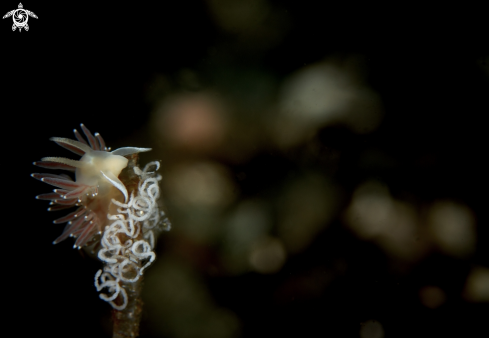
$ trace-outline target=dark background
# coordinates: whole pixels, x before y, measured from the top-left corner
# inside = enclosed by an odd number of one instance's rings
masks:
[[[141,162],[162,159],[164,180],[201,167],[225,178],[223,203],[174,202],[172,183],[163,183],[161,195],[174,228],[159,238],[155,267],[148,269],[141,337],[251,337],[291,335],[310,336],[360,337],[361,328],[373,320],[381,324],[386,337],[487,336],[487,295],[473,298],[467,297],[467,279],[473,269],[489,267],[487,215],[486,115],[489,111],[489,57],[487,21],[480,10],[455,7],[420,8],[408,3],[392,6],[283,1],[181,1],[153,3],[109,4],[23,2],[24,8],[33,11],[39,18],[29,18],[30,31],[11,32],[11,18],[2,20],[0,28],[1,55],[2,175],[4,180],[2,233],[4,311],[8,311],[5,328],[14,329],[17,335],[47,335],[53,337],[110,337],[110,306],[99,299],[92,282],[99,263],[72,249],[70,239],[54,247],[51,243],[63,229],[50,221],[55,218],[35,196],[49,189],[28,174],[44,171],[31,165],[44,156],[71,156],[48,140],[52,136],[69,137],[80,122],[101,133],[111,148],[126,146],[154,147],[154,152],[143,155]],[[308,127],[306,135],[291,143],[273,141],[272,130],[281,129],[280,101],[283,85],[303,69],[325,64],[347,70],[351,59],[356,66],[348,72],[379,98],[382,121],[368,133],[351,129],[347,122],[323,120]],[[411,239],[428,243],[416,258],[398,257],[373,238],[359,236],[344,217],[360,185],[372,180],[387,188],[392,199],[414,210],[419,237]],[[278,270],[265,273],[249,267],[229,268],[226,235],[227,220],[243,201],[251,201],[268,214],[266,238],[274,238],[287,255]],[[297,250],[287,250],[280,232],[284,211],[282,196],[309,175],[334,185],[325,200],[334,200],[328,217],[320,218],[309,242]],[[187,144],[171,133],[171,117],[165,120],[172,100],[209,94],[224,105],[225,135],[200,148],[198,139]],[[429,209],[439,202],[458,206],[472,217],[476,240],[465,255],[442,249],[429,233]],[[1,3],[4,14],[17,7],[17,3]],[[200,237],[199,232],[212,224],[213,234]],[[422,296],[426,286],[442,297]],[[170,126],[160,131],[159,113]],[[303,211],[298,205],[295,216],[301,221]],[[363,330],[364,338],[376,336]]]

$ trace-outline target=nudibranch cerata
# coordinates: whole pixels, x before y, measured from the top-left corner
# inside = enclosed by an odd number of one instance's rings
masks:
[[[107,217],[113,199],[128,201],[127,189],[118,177],[123,169],[128,165],[128,158],[124,157],[136,153],[150,151],[150,148],[123,147],[110,152],[100,134],[93,135],[82,123],[81,128],[88,140],[88,143],[75,128],[74,133],[77,140],[55,137],[50,138],[50,140],[82,157],[78,160],[59,157],[46,157],[32,164],[49,169],[61,169],[70,171],[75,173],[75,181],[69,175],[63,174],[58,175],[43,173],[35,173],[30,176],[56,187],[53,192],[39,195],[35,198],[42,200],[50,200],[52,206],[47,210],[52,211],[65,209],[73,207],[78,207],[75,211],[54,221],[54,224],[67,223],[63,232],[53,243],[57,244],[69,237],[76,237],[75,247],[80,248],[89,242],[97,233],[101,233],[109,222]]]

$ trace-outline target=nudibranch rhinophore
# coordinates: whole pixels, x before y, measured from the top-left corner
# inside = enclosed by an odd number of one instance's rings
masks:
[[[68,222],[63,232],[52,244],[56,244],[70,237],[76,237],[75,247],[80,248],[89,242],[95,234],[101,233],[109,221],[107,217],[112,199],[128,201],[127,189],[118,177],[123,169],[128,165],[128,158],[124,157],[136,153],[150,151],[150,148],[123,147],[110,152],[100,134],[93,135],[82,123],[81,127],[88,141],[88,143],[75,128],[74,133],[78,141],[66,138],[52,137],[50,140],[82,157],[78,160],[58,157],[46,157],[32,164],[49,169],[61,169],[70,171],[75,173],[75,181],[69,175],[63,174],[58,175],[43,173],[35,173],[31,175],[33,177],[58,188],[52,192],[35,196],[41,200],[50,200],[52,206],[47,210],[52,211],[65,209],[77,206],[75,211],[54,221],[55,225]]]

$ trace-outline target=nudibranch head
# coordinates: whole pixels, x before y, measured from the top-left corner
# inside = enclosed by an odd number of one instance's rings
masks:
[[[94,150],[85,153],[79,161],[80,165],[76,168],[75,172],[76,182],[88,185],[97,185],[101,180],[102,176],[101,172],[110,173],[117,177],[128,164],[128,159],[119,155],[115,155],[105,151],[100,151]]]
[[[93,135],[82,123],[81,127],[88,141],[88,143],[75,128],[74,132],[77,140],[55,137],[50,139],[59,145],[81,156],[80,160],[56,157],[45,157],[38,162],[34,162],[34,165],[50,169],[61,169],[75,172],[75,180],[65,174],[58,175],[50,174],[32,174],[31,176],[44,182],[59,188],[50,193],[38,195],[36,199],[50,200],[52,206],[48,210],[52,211],[65,209],[73,207],[78,207],[75,211],[54,221],[55,224],[68,222],[62,234],[53,243],[58,243],[69,237],[76,237],[75,247],[80,248],[89,242],[95,234],[100,233],[108,223],[107,215],[111,206],[112,199],[119,200],[123,198],[126,203],[128,196],[127,189],[118,177],[123,169],[127,167],[128,160],[125,156],[147,151],[152,149],[130,147],[120,148],[110,152],[100,134]]]

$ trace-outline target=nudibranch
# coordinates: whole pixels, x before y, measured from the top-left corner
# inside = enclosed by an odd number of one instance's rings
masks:
[[[75,237],[76,241],[74,247],[79,249],[89,242],[97,233],[101,233],[109,222],[107,216],[112,205],[112,199],[127,202],[128,198],[127,189],[118,177],[123,169],[127,167],[128,163],[126,156],[141,152],[151,151],[150,148],[125,147],[110,151],[100,134],[93,135],[82,123],[81,128],[87,139],[88,143],[75,128],[74,133],[77,140],[57,137],[50,138],[50,140],[80,156],[79,161],[60,157],[44,157],[33,165],[49,169],[58,169],[67,170],[75,173],[75,181],[69,175],[63,174],[58,175],[43,173],[35,173],[30,176],[56,187],[53,192],[39,195],[35,198],[42,200],[50,200],[52,206],[47,210],[52,211],[78,207],[75,211],[54,221],[54,224],[67,223],[63,232],[52,244],[56,244],[70,237]]]

